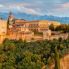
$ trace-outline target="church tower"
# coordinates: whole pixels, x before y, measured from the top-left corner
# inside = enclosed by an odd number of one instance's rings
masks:
[[[15,18],[10,11],[8,18],[7,25],[8,23],[8,28],[12,28],[14,23],[15,23]]]

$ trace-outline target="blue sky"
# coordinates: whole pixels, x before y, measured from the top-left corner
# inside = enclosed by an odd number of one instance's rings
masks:
[[[46,15],[50,15],[59,16],[63,17],[61,16],[65,17],[69,17],[69,0],[0,0],[0,12],[2,12],[6,13],[11,11],[15,13],[19,13],[17,12],[23,13],[35,15],[40,15],[38,16],[43,15],[41,16]]]

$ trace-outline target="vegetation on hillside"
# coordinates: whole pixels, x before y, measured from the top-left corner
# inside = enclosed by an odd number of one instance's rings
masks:
[[[18,40],[13,40],[5,39],[3,43],[3,44],[0,45],[0,69],[42,69],[43,65],[44,67],[45,65],[46,69],[50,69],[49,68],[53,62],[54,64],[55,62],[55,69],[60,69],[60,64],[59,62],[61,57],[62,57],[66,54],[68,54],[69,50],[69,39],[65,40],[59,39],[60,40],[55,40],[55,39],[51,41],[50,39],[50,41],[48,40],[41,41],[31,42],[22,41],[21,39],[17,41]]]

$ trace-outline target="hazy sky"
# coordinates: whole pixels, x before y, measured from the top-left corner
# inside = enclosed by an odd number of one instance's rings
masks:
[[[60,16],[64,16],[65,18],[65,16],[69,17],[69,0],[0,0],[0,12],[7,12],[11,11],[15,13],[19,12],[24,13],[35,15],[49,15]]]

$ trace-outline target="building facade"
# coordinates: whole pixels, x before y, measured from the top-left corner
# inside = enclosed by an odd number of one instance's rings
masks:
[[[43,32],[48,31],[48,27],[49,26],[45,25],[46,24],[39,21],[28,21],[21,19],[14,19],[14,17],[13,16],[9,16],[8,21],[6,20],[7,21],[3,20],[0,20],[1,25],[0,26],[0,40],[1,42],[6,38],[13,40],[17,40],[22,39],[22,40],[31,41],[31,40],[36,38],[38,37],[36,35],[35,38],[34,37],[34,30],[37,32]],[[39,36],[37,40],[43,38]],[[43,35],[44,35],[44,34],[43,33]]]
[[[6,20],[2,20],[1,18],[0,23],[0,43],[4,41],[3,40],[6,38],[7,30],[7,21]]]
[[[15,18],[10,12],[9,18],[8,16],[8,20],[0,20],[1,25],[0,26],[0,40],[2,43],[5,38],[6,38],[14,40],[19,40],[20,39],[28,41],[31,41],[32,39],[39,40],[44,39],[48,39],[51,35],[51,30],[49,30],[49,27],[52,23],[49,21],[45,20],[41,20],[29,21],[22,19],[15,19]],[[34,31],[38,32],[42,32],[43,33],[42,36],[36,35],[38,36],[34,35]]]

